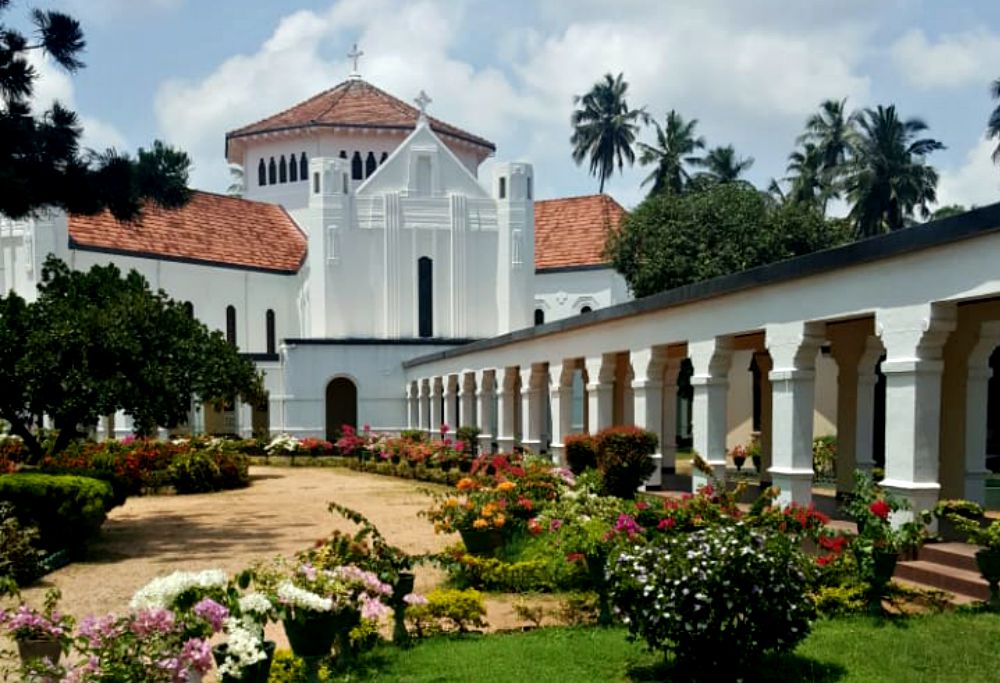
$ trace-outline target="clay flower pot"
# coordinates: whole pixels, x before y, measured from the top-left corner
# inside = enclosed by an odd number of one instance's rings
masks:
[[[58,663],[61,657],[62,651],[61,645],[58,640],[51,638],[31,638],[29,639],[17,639],[17,644],[18,650],[22,663],[28,663],[29,661],[47,658],[54,664]]]

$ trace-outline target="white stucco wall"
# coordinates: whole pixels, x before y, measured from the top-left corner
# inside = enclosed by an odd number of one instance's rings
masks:
[[[611,267],[594,269],[572,269],[560,270],[552,269],[535,272],[535,283],[534,308],[543,310],[546,323],[580,314],[582,307],[587,306],[594,310],[631,300],[627,285],[623,277]]]

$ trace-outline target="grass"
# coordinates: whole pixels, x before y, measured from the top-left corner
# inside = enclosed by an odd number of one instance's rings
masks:
[[[793,654],[769,658],[761,671],[748,675],[746,681],[777,682],[806,681],[820,683],[911,683],[915,681],[970,683],[996,681],[1000,667],[1000,615],[947,613],[932,616],[882,620],[863,617],[820,621],[810,636]],[[363,658],[363,668],[339,680],[387,683],[442,683],[453,682],[498,683],[614,682],[674,680],[657,655],[648,652],[639,644],[627,642],[624,629],[556,628],[520,633],[430,639],[408,650],[383,647]]]

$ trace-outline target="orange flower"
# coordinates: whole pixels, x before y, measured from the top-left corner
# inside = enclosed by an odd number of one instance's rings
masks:
[[[476,488],[476,482],[470,478],[466,477],[461,479],[457,482],[456,487],[460,490],[470,490]]]
[[[500,483],[496,486],[496,490],[500,492],[508,492],[513,490],[516,488],[516,484],[513,482],[508,480]]]
[[[501,514],[496,516],[494,520],[494,525],[496,528],[500,528],[504,526],[506,520],[504,515]]]
[[[484,529],[489,526],[488,522],[482,518],[477,518],[473,523],[473,528],[478,529]]]
[[[487,503],[483,508],[481,513],[483,517],[489,517],[494,515],[497,511],[495,503]]]
[[[448,498],[445,502],[444,507],[449,508],[458,507],[458,499],[451,497],[453,498]]]

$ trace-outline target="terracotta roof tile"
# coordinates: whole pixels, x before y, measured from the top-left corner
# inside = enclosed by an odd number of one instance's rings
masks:
[[[592,195],[539,201],[535,201],[535,269],[575,266],[600,265],[608,262],[602,254],[609,229],[618,229],[627,212],[609,195]]]
[[[355,78],[345,81],[334,87],[277,114],[227,133],[227,151],[230,139],[266,132],[318,126],[343,126],[400,129],[409,131],[415,127],[419,112],[416,108],[391,95],[363,80]],[[432,117],[428,117],[432,128],[436,133],[454,137],[479,146],[489,151],[495,151],[494,143]]]
[[[141,218],[133,223],[120,223],[107,212],[91,216],[71,215],[67,218],[71,247],[158,258],[184,260],[286,273],[298,272],[306,254],[308,240],[282,206],[194,190],[188,204],[179,209],[169,210],[150,204],[144,210]]]

